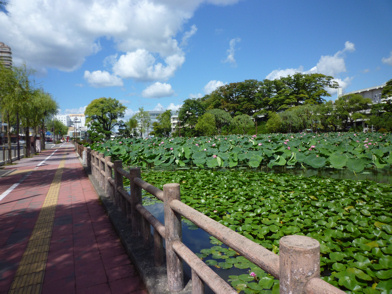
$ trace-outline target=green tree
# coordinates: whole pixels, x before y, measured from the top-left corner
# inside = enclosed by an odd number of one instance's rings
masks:
[[[90,129],[89,133],[91,138],[95,138],[96,141],[102,137],[106,139],[110,139],[112,131],[115,126],[121,126],[123,122],[119,119],[124,117],[126,107],[122,105],[119,101],[113,98],[109,98],[101,97],[103,98],[94,99],[87,107],[85,111],[86,121],[87,124],[90,124]]]
[[[329,97],[331,96],[326,89],[329,88],[338,88],[338,84],[333,79],[333,77],[320,74],[306,74],[296,73],[295,75],[280,78],[280,81],[284,84],[275,83],[276,89],[275,94],[270,101],[270,105],[273,104],[277,110],[283,110],[304,104],[319,104],[323,103],[324,99],[323,97]]]
[[[68,131],[68,127],[65,125],[60,121],[56,119],[51,120],[53,121],[47,123],[48,129],[50,125],[50,128],[54,135],[54,138],[61,138],[67,135]]]
[[[210,109],[212,110],[207,110],[207,113],[214,115],[215,119],[215,123],[218,134],[221,134],[223,128],[228,127],[231,125],[233,120],[229,113],[223,110],[219,109]]]
[[[119,133],[123,136],[127,137],[132,136],[136,136],[136,129],[138,125],[138,123],[137,119],[133,116],[122,125],[119,129]]]
[[[195,127],[196,131],[198,131],[200,135],[209,136],[215,135],[217,132],[215,116],[211,113],[207,112],[200,117]]]
[[[381,94],[381,98],[384,98],[385,99],[389,97],[392,97],[392,79],[390,79],[390,80],[386,82],[386,84],[383,89]]]
[[[350,95],[345,95],[338,98],[335,102],[335,107],[332,114],[339,119],[340,123],[340,127],[346,130],[351,122],[363,116],[358,112],[364,111],[370,108],[371,103],[372,105],[372,100],[369,98],[365,98],[359,94],[348,94]]]
[[[242,134],[246,134],[248,130],[254,127],[254,123],[253,119],[249,115],[243,114],[234,117],[233,120],[232,124],[235,132],[241,132]]]
[[[147,133],[151,125],[151,119],[150,115],[148,111],[144,111],[144,109],[145,108],[141,107],[138,112],[134,115],[134,117],[138,122],[139,130],[141,138],[142,137],[150,135]]]
[[[199,118],[206,112],[205,106],[203,104],[200,100],[192,99],[186,99],[183,104],[179,111],[180,131],[181,135],[191,137],[197,135],[197,132],[195,128]]]
[[[29,107],[30,100],[32,96],[31,84],[29,77],[32,72],[25,67],[27,66],[15,67],[11,69],[5,68],[0,62],[0,109],[3,119],[8,124],[7,133],[10,154],[11,153],[10,149],[11,139],[11,126],[15,124],[17,137],[19,137],[19,132],[20,118],[25,109]],[[31,116],[33,113],[25,113],[25,115]],[[28,147],[26,156],[29,156],[29,149]],[[19,146],[19,139],[18,144]]]
[[[166,111],[159,115],[158,115],[157,119],[158,121],[153,123],[153,131],[152,135],[160,137],[167,137],[170,135],[171,131],[171,110],[166,110]]]
[[[280,131],[282,123],[282,119],[281,118],[277,113],[273,112],[271,112],[269,116],[269,118],[266,124],[266,130],[267,128],[268,132],[275,133]]]
[[[286,132],[289,133],[296,132],[300,131],[302,127],[302,121],[297,112],[290,109],[285,111],[278,114],[280,118],[281,122],[279,130],[282,132]]]
[[[242,82],[232,83],[222,86],[217,89],[207,97],[203,99],[207,109],[211,109],[218,108],[227,112],[233,117],[237,115],[244,114],[251,116],[257,110],[261,109],[261,95],[259,94],[259,90],[261,86],[260,82],[256,80],[246,80]]]
[[[324,103],[316,106],[314,112],[314,118],[319,129],[323,130],[324,131],[330,131],[334,127],[336,131],[337,126],[335,126],[333,118],[331,115],[333,111],[333,103],[332,101],[328,101]]]

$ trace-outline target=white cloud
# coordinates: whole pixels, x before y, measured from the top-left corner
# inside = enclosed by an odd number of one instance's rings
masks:
[[[204,90],[205,94],[209,94],[211,93],[218,88],[225,85],[226,84],[220,81],[214,80],[210,80],[204,88]]]
[[[146,98],[159,98],[172,96],[174,94],[174,90],[172,88],[170,84],[157,82],[148,87],[142,92],[142,96]]]
[[[69,109],[65,109],[64,114],[84,114],[85,110],[87,107],[88,106],[84,106],[82,107]]]
[[[181,105],[174,105],[173,103],[169,103],[171,104],[166,108],[169,110],[175,111],[179,111],[179,109],[183,106]]]
[[[102,71],[98,70],[98,71],[91,72],[87,71],[84,72],[84,77],[91,86],[96,87],[104,87],[119,86],[123,86],[123,82],[122,79],[114,75],[112,75],[108,72],[106,71]]]
[[[123,78],[132,78],[136,80],[143,81],[166,80],[173,76],[176,70],[184,63],[185,59],[184,55],[180,53],[169,56],[165,59],[165,65],[160,62],[156,62],[156,58],[145,49],[137,49],[139,50],[122,55],[113,66],[113,70],[115,74]]]
[[[189,98],[192,99],[202,98],[204,95],[200,93],[195,94],[191,93],[190,95],[189,93]]]
[[[392,50],[390,53],[390,56],[386,58],[384,57],[382,58],[382,62],[388,65],[391,65],[392,67]]]
[[[163,106],[159,103],[154,107],[153,111],[164,111],[165,110]]]
[[[345,47],[343,51],[354,52],[355,50],[355,45],[352,43],[348,41],[345,42]]]
[[[181,46],[186,46],[188,42],[188,41],[197,31],[197,27],[194,25],[192,25],[191,29],[189,31],[185,32],[181,42]]]
[[[344,49],[336,52],[333,56],[328,55],[326,56],[321,56],[317,64],[309,70],[305,71],[301,65],[297,70],[292,68],[280,70],[274,70],[265,77],[271,80],[277,79],[298,73],[308,74],[315,73],[319,73],[330,76],[334,77],[335,79],[343,89],[348,86],[352,79],[351,77],[346,78],[343,80],[339,78],[339,74],[346,72],[345,57],[345,52],[351,52],[355,51],[355,45],[346,40]],[[331,89],[331,93],[337,90]]]
[[[126,121],[130,119],[135,113],[136,115],[136,112],[129,108],[128,107],[125,111],[125,112],[123,120]]]
[[[291,68],[282,70],[278,69],[279,70],[274,70],[269,74],[266,77],[266,79],[272,80],[279,79],[282,77],[286,77],[290,75],[294,75],[295,73],[299,73],[303,72],[303,67],[299,67],[298,69],[293,69]]]
[[[123,99],[120,99],[119,102],[124,105],[132,103],[131,102],[131,101]]]
[[[235,45],[236,47],[236,43],[240,42],[242,40],[239,38],[235,38],[230,40],[229,45],[230,46],[228,50],[227,51],[227,56],[225,60],[223,61],[226,63],[231,63],[232,65],[236,65],[235,52],[236,50]]]
[[[136,78],[159,79],[167,79],[181,66],[185,59],[184,53],[178,44],[177,38],[182,38],[179,34],[183,29],[185,23],[189,20],[200,5],[204,3],[215,5],[228,5],[236,3],[241,0],[195,0],[191,1],[175,0],[126,0],[116,1],[90,0],[86,1],[74,0],[63,1],[59,0],[12,0],[7,6],[8,14],[0,13],[0,40],[10,46],[13,51],[14,64],[19,65],[24,62],[30,67],[43,71],[47,68],[53,68],[65,71],[72,71],[80,67],[88,56],[93,55],[101,50],[100,38],[105,38],[114,42],[117,50],[122,51],[125,55],[143,50],[155,58],[153,63],[148,63],[149,68],[147,76],[143,76],[139,69],[136,73]],[[196,27],[192,26],[182,37],[183,45],[196,31]],[[134,76],[123,70],[124,74],[132,78]],[[165,65],[160,60],[165,61]]]

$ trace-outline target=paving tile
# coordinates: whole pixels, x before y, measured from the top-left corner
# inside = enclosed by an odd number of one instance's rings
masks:
[[[143,290],[145,290],[145,287],[139,277],[128,277],[123,279],[112,281],[109,282],[109,283],[112,293],[119,294],[139,293],[143,293],[144,294]]]
[[[80,163],[71,148],[61,149],[43,165],[32,172],[36,165],[53,153],[53,150],[46,150],[34,158],[23,160],[17,165],[12,168],[18,172],[6,179],[0,177],[0,193],[12,184],[17,182],[30,172],[28,177],[11,193],[0,203],[0,294],[7,293],[14,279],[17,270],[28,245],[33,244],[29,254],[39,252],[47,257],[42,285],[42,294],[61,293],[72,294],[76,293],[113,294],[129,293],[140,294],[148,294],[134,266],[128,257],[103,208],[99,201],[94,188],[85,174]],[[59,165],[63,155],[67,155],[58,192],[56,209],[42,209]],[[50,213],[46,216],[43,224],[42,233],[52,230],[50,243],[43,247],[43,242],[49,239],[29,239],[42,210],[46,213],[53,212],[54,218],[49,221]],[[45,227],[46,220],[50,224],[49,230]]]
[[[106,282],[102,284],[95,285],[87,288],[77,288],[77,294],[112,294],[109,286]],[[117,294],[115,293],[113,293],[113,294]]]

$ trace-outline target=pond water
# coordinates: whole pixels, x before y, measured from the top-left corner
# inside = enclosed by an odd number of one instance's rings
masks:
[[[213,246],[210,242],[210,235],[203,230],[198,228],[196,230],[195,226],[190,225],[183,221],[182,224],[182,241],[191,251],[195,253],[199,253],[202,249],[209,248]],[[147,210],[151,213],[162,223],[164,223],[163,203],[156,203],[152,205],[145,206]],[[215,267],[211,267],[218,275],[226,281],[228,281],[228,277],[231,275],[237,275],[242,274],[247,272],[233,267],[232,269],[226,270],[220,269]],[[184,274],[189,277],[191,277],[191,269],[184,261]],[[205,294],[210,294],[215,293],[206,286],[205,289]]]

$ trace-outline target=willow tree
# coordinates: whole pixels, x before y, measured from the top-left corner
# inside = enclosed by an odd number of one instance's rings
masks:
[[[32,72],[25,67],[27,66],[15,67],[11,69],[6,68],[0,64],[0,105],[2,117],[6,121],[8,126],[7,131],[8,144],[10,157],[11,159],[11,125],[16,125],[16,133],[18,137],[17,143],[18,145],[18,155],[19,153],[19,117],[25,106],[29,103],[30,91],[30,82],[29,77]]]

